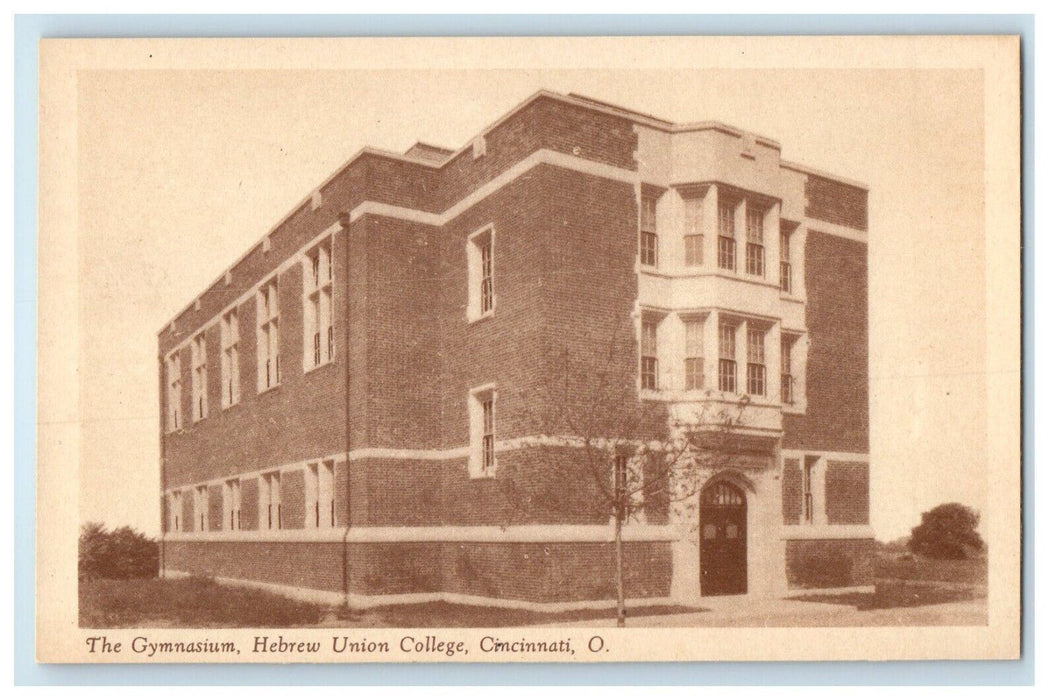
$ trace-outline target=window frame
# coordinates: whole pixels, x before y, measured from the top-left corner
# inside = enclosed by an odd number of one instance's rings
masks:
[[[306,373],[333,362],[336,354],[335,334],[333,252],[333,235],[325,237],[304,254],[303,261],[303,292],[304,324],[303,368]]]
[[[639,344],[640,366],[639,381],[641,391],[659,391],[659,362],[658,343],[659,323],[656,319],[643,317],[640,322],[640,340]]]
[[[737,253],[736,216],[737,204],[720,198],[718,203],[717,252],[717,269],[737,273]]]
[[[792,231],[780,231],[780,287],[782,292],[788,294],[792,294],[793,290],[791,251],[792,241],[791,243]]]
[[[209,531],[209,500],[208,485],[197,485],[194,490],[194,532],[205,532]]]
[[[659,259],[659,246],[657,216],[657,210],[659,197],[642,192],[640,202],[639,231],[639,262],[642,266],[657,267]]]
[[[166,422],[167,432],[174,432],[181,429],[182,406],[182,365],[179,350],[174,350],[167,359],[168,385],[167,410]]]
[[[684,390],[689,391],[701,391],[706,389],[706,369],[705,365],[706,357],[705,349],[706,339],[706,320],[702,318],[688,318],[683,320],[685,340],[684,367]]]
[[[192,423],[196,423],[208,417],[208,380],[206,332],[203,330],[191,338],[192,370]]]
[[[336,500],[334,491],[335,485],[334,465],[333,460],[320,460],[307,463],[305,471],[305,519],[304,528],[309,529],[327,529],[336,527]]]
[[[737,336],[739,323],[731,320],[720,320],[718,327],[719,338],[718,377],[718,391],[736,394],[738,389],[737,354]]]
[[[242,529],[241,524],[241,481],[239,478],[225,480],[222,489],[223,509],[222,530],[227,531],[238,531]]]
[[[281,316],[279,298],[279,276],[275,275],[260,285],[257,292],[257,323],[258,393],[263,393],[281,385],[281,344],[280,340]]]
[[[221,316],[221,410],[239,404],[241,393],[240,382],[241,378],[239,352],[240,334],[238,308],[234,307]]]
[[[282,530],[282,482],[280,470],[274,470],[260,474],[259,494],[261,503],[261,507],[258,516],[258,530]]]
[[[494,382],[470,389],[468,398],[469,412],[469,450],[468,469],[470,479],[495,478],[498,466],[497,451],[497,400],[498,394]]]
[[[466,246],[467,258],[467,300],[466,313],[467,321],[472,323],[494,315],[498,302],[497,292],[495,259],[496,247],[496,231],[493,223],[489,223],[468,236]]]
[[[746,330],[746,349],[747,353],[746,370],[746,389],[748,394],[754,396],[766,396],[766,330],[749,325]]]
[[[781,339],[781,357],[780,361],[781,377],[781,400],[784,405],[795,405],[795,400],[794,376],[792,369],[792,349],[796,341],[796,337],[789,334],[782,334]]]

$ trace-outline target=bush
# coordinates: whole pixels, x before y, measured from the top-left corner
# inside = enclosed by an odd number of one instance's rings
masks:
[[[936,507],[922,515],[922,523],[913,529],[908,547],[913,553],[937,559],[964,559],[980,554],[983,550],[983,542],[976,529],[979,522],[979,513],[959,503],[947,503]]]
[[[159,552],[157,542],[127,526],[108,531],[101,523],[91,522],[82,527],[79,541],[78,580],[155,578],[159,569]]]

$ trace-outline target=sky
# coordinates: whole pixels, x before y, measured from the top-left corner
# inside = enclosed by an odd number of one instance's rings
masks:
[[[986,513],[985,319],[982,74],[966,70],[524,70],[125,70],[81,72],[78,81],[78,220],[80,303],[80,343],[81,449],[79,510],[82,521],[97,520],[158,534],[158,424],[157,331],[341,164],[364,146],[402,151],[418,140],[456,148],[539,88],[583,94],[678,122],[719,120],[780,141],[783,158],[865,182],[870,186],[869,250],[872,524],[882,541],[906,535],[925,510],[949,500],[965,503]]]

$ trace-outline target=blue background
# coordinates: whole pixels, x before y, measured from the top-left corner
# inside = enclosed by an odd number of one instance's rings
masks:
[[[1034,161],[1034,20],[1032,15],[670,15],[666,16],[630,15],[446,15],[393,16],[331,15],[21,15],[15,17],[14,210],[14,372],[15,544],[14,613],[15,683],[19,685],[293,685],[330,684],[659,685],[947,685],[1032,684],[1034,679],[1034,386]],[[37,109],[37,41],[46,37],[240,37],[359,36],[713,35],[728,34],[808,35],[884,33],[915,34],[1017,34],[1021,37],[1023,101],[1023,377],[1023,617],[1022,660],[1009,662],[645,663],[574,665],[552,664],[502,664],[133,665],[37,665],[34,659],[35,436]]]

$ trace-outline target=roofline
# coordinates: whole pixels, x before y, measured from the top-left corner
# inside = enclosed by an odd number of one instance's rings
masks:
[[[159,337],[181,316],[193,307],[196,301],[209,289],[226,277],[227,273],[246,259],[259,246],[302,207],[309,202],[313,193],[320,191],[351,166],[360,158],[368,155],[402,161],[437,170],[444,167],[472,145],[474,140],[489,133],[533,102],[543,97],[623,119],[668,133],[682,133],[711,130],[723,132],[736,137],[744,137],[748,132],[718,121],[707,121],[678,124],[640,113],[613,106],[608,103],[583,96],[566,95],[541,88],[523,100],[474,135],[469,141],[451,152],[448,157],[440,161],[432,161],[369,146],[363,147],[334,170],[306,197],[301,199],[243,253],[231,263],[186,305],[169,318],[157,333]],[[865,184],[787,161],[781,160],[779,166],[868,190]],[[754,135],[759,144],[780,150],[781,146],[776,140],[758,135]]]
[[[845,177],[807,166],[794,162],[782,159],[779,165],[780,167],[826,179],[860,189],[867,192],[869,191],[869,186],[864,183]]]

